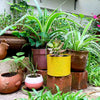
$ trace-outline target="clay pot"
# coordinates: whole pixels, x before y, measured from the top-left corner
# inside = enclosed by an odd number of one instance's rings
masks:
[[[68,50],[67,53],[71,55],[71,70],[76,72],[80,72],[85,71],[86,66],[88,57],[88,51],[80,51]]]
[[[7,50],[9,46],[4,39],[2,42],[1,40],[0,47],[0,60],[1,60],[6,57],[7,53]]]
[[[0,74],[0,93],[11,93],[17,91],[20,87],[23,79],[23,75],[24,74],[15,72],[9,73],[10,72],[6,73]]]
[[[27,42],[24,38],[19,38],[13,35],[12,36],[12,31],[6,31],[5,34],[4,33],[1,37],[0,35],[0,43],[2,40],[6,40],[7,44],[9,44],[9,48],[8,53],[9,55],[13,53],[15,53],[21,50],[23,45]],[[11,52],[11,53],[10,54],[10,52]]]
[[[42,69],[47,69],[47,60],[46,56],[47,54],[46,49],[32,49],[33,56],[33,60],[35,67],[37,64],[37,69],[41,70]]]
[[[35,77],[30,74],[29,73],[26,77],[25,82],[25,86],[30,89],[35,88],[33,89],[38,89],[43,86],[43,78],[41,74],[36,74],[39,75]]]

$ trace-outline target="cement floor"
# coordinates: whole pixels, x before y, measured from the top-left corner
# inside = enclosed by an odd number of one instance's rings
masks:
[[[28,96],[21,91],[23,90],[20,90],[14,93],[8,94],[0,94],[0,100],[13,100],[17,99],[18,100],[18,98],[28,98]],[[89,87],[87,89],[83,89],[83,93],[86,93],[89,97],[88,96],[89,100],[91,100],[93,97],[94,99],[95,100],[96,100],[96,98],[100,96],[100,87],[87,86]]]

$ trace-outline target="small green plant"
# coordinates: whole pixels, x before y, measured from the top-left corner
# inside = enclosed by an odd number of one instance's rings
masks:
[[[57,38],[55,38],[55,40],[51,42],[47,43],[48,48],[49,46],[48,50],[49,50],[52,55],[53,53],[53,56],[58,56],[66,50],[62,50],[62,48],[64,44],[65,43],[60,41],[62,40],[57,40]]]
[[[90,53],[89,53],[87,66],[86,69],[88,72],[88,80],[89,84],[93,85],[94,86],[100,86],[100,62],[98,58],[94,55]]]
[[[66,93],[62,93],[62,90],[61,92],[58,86],[56,86],[57,92],[56,94],[52,95],[51,91],[49,90],[45,92],[43,91],[47,88],[45,88],[38,92],[34,89],[32,89],[33,91],[33,93],[31,93],[25,90],[22,90],[28,93],[28,99],[23,98],[17,99],[20,100],[88,100],[88,99],[85,93],[82,93],[81,95],[82,90],[78,91],[77,93],[73,92],[72,93],[68,92]],[[36,96],[31,96],[34,94]]]
[[[21,68],[22,69],[27,68],[27,69],[30,73],[31,75],[36,76],[37,74],[36,75],[37,69],[37,65],[35,68],[34,66],[30,59],[29,60],[25,60],[24,52],[20,52],[16,53],[16,56],[12,56],[12,58],[6,58],[0,62],[4,62],[8,61],[13,60],[12,64],[11,65],[11,71],[14,71],[16,70],[12,67],[15,66],[16,66],[17,71]],[[13,69],[14,69],[15,70],[13,70]]]
[[[12,56],[12,58],[6,58],[1,61],[1,62],[12,61],[11,66],[11,71],[15,71],[17,70],[18,72],[19,68],[22,68],[22,70],[25,66],[23,61],[25,57],[24,54],[24,52],[19,52],[15,54],[17,55],[16,56]],[[16,66],[16,69],[13,68],[13,66]],[[15,70],[13,70],[13,69],[14,69]]]

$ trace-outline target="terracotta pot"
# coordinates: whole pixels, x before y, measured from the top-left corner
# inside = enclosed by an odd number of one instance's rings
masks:
[[[9,44],[9,48],[8,53],[11,52],[11,53],[20,51],[22,47],[26,42],[27,41],[23,38],[19,38],[13,35],[12,36],[12,31],[6,31],[5,34],[4,33],[1,37],[0,35],[0,43],[2,40],[6,40],[7,44]]]
[[[20,88],[23,78],[23,77],[22,73],[19,73],[13,72],[14,75],[12,76],[8,76],[11,74],[9,72],[7,73],[0,74],[0,93],[11,93],[16,91]]]
[[[47,54],[46,49],[32,49],[33,56],[33,60],[35,67],[37,64],[37,69],[41,70],[42,69],[47,69],[47,60],[46,56]]]
[[[9,46],[5,41],[6,40],[2,41],[1,40],[0,47],[0,60],[1,60],[6,57],[7,53],[7,50]]]
[[[47,57],[47,74],[51,76],[61,77],[62,76],[66,76],[70,74],[71,72],[71,56],[67,54],[65,54],[62,56],[57,57],[53,56],[52,58],[51,54],[48,54]]]
[[[30,89],[35,88],[33,89],[38,89],[43,86],[43,78],[41,74],[36,74],[39,76],[35,77],[30,77],[33,75],[29,74],[28,74],[25,79],[25,86]]]
[[[70,50],[66,51],[69,52],[67,53],[71,55],[71,70],[77,72],[85,71],[87,61],[88,57],[88,51],[79,51]]]

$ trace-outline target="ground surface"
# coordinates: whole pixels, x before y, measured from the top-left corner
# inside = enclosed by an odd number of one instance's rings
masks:
[[[18,98],[28,98],[28,96],[21,91],[23,90],[20,90],[16,92],[11,94],[0,94],[0,100],[13,100],[17,99],[18,100]],[[90,86],[88,88],[83,90],[83,92],[90,96],[89,99],[90,100],[93,98],[95,99],[93,100],[97,100],[95,98],[99,97],[100,95],[100,87],[96,87]]]

